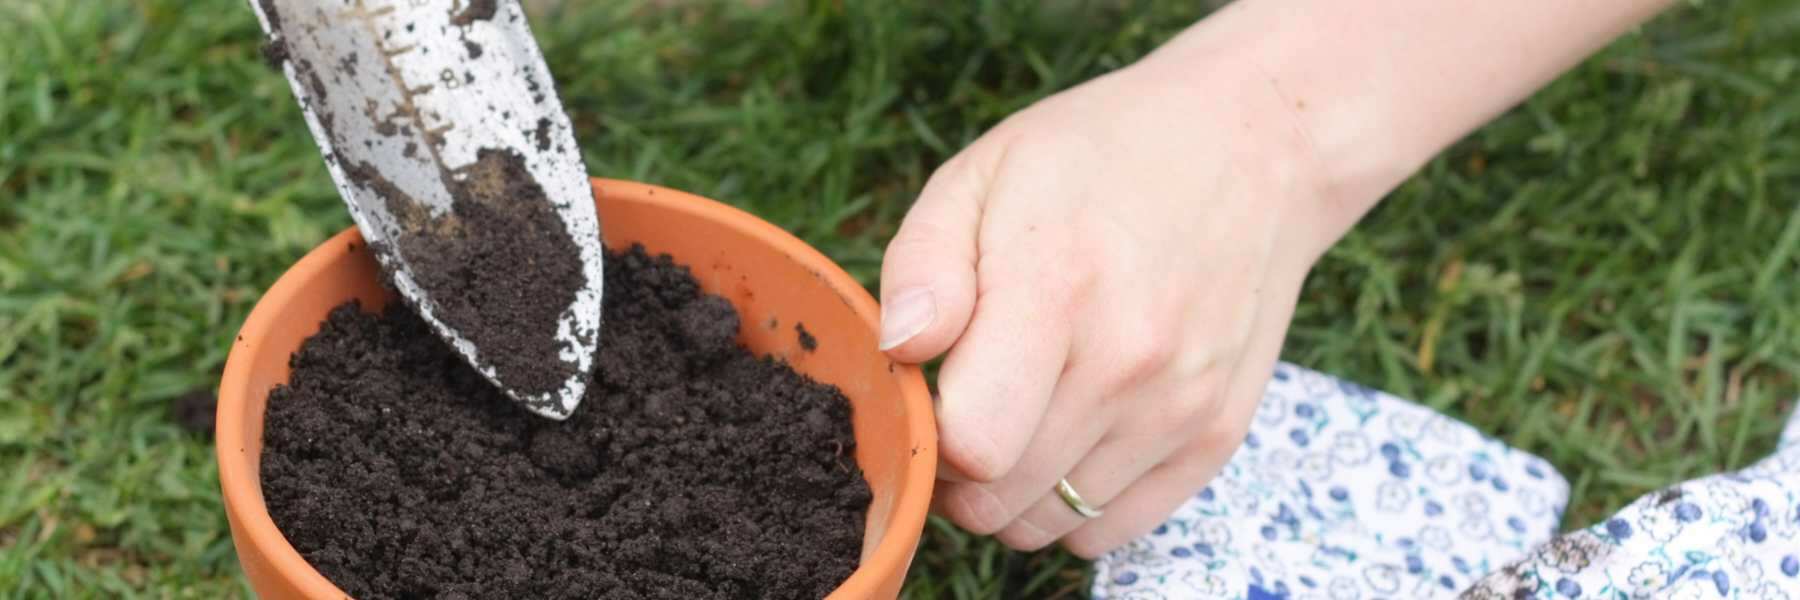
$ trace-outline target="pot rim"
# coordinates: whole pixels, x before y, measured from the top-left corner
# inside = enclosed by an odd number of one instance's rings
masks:
[[[246,416],[247,399],[238,392],[247,386],[251,373],[250,350],[261,347],[276,322],[277,307],[290,303],[304,288],[301,282],[327,265],[339,248],[364,245],[361,234],[353,225],[319,244],[286,270],[257,302],[238,333],[224,368],[215,425],[215,449],[224,504],[240,542],[257,548],[279,576],[309,597],[344,598],[348,596],[309,564],[289,542],[272,520],[248,461],[226,459],[228,450],[247,451],[241,425]],[[916,365],[896,364],[913,451],[926,456],[908,462],[886,531],[912,532],[885,536],[875,549],[829,598],[859,598],[871,595],[890,577],[907,570],[924,527],[935,478],[937,443],[932,402],[922,374]],[[874,298],[838,264],[788,232],[741,209],[697,195],[646,183],[591,177],[596,194],[641,203],[721,223],[774,248],[814,273],[873,331],[879,331],[879,308]]]

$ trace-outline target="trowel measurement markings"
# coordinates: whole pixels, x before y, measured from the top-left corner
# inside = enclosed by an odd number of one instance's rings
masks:
[[[353,7],[341,13],[342,17],[352,19],[361,24],[375,41],[376,50],[380,53],[385,71],[399,93],[396,112],[388,118],[400,117],[409,119],[420,128],[428,151],[437,167],[458,172],[463,168],[451,168],[445,162],[440,151],[443,135],[453,129],[456,123],[446,121],[442,125],[431,127],[416,101],[417,97],[434,91],[438,84],[428,83],[414,86],[407,82],[398,62],[401,57],[418,50],[419,44],[413,43],[391,48],[381,30],[382,18],[404,13],[400,8],[420,8],[426,6],[427,0],[409,0],[410,7],[393,4],[370,9],[365,0],[356,0]],[[451,69],[445,68],[440,75],[440,82],[446,89],[454,89],[461,84]],[[444,120],[434,113],[438,120]]]

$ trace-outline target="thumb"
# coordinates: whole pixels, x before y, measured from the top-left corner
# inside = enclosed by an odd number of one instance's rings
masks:
[[[986,190],[985,178],[965,155],[959,155],[939,168],[928,181],[887,248],[882,264],[881,287],[882,310],[880,348],[895,360],[906,363],[922,363],[943,353],[961,336],[971,317],[976,295],[977,239],[982,211],[982,196]]]

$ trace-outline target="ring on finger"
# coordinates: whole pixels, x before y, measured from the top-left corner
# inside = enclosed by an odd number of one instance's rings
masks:
[[[1077,513],[1086,518],[1097,518],[1103,514],[1103,510],[1086,502],[1068,481],[1065,477],[1057,482],[1055,490],[1065,504]]]

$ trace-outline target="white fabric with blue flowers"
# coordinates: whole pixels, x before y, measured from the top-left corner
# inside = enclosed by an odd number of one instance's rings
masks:
[[[1247,439],[1222,472],[1154,532],[1097,560],[1093,592],[1096,599],[1147,600],[1199,598],[1363,600],[1381,598],[1711,598],[1800,599],[1800,416],[1792,417],[1776,454],[1745,470],[1692,481],[1646,496],[1594,527],[1556,535],[1570,486],[1546,461],[1486,437],[1469,426],[1402,399],[1312,371],[1282,363],[1268,387]]]

